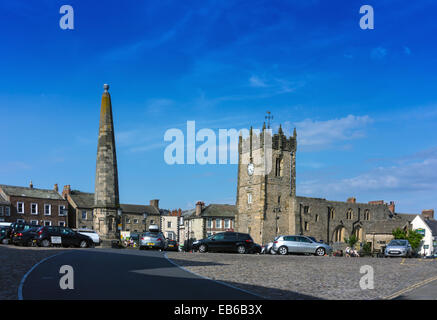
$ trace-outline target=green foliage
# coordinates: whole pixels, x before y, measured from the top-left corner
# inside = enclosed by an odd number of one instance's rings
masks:
[[[362,248],[362,252],[366,255],[370,255],[371,253],[371,242],[368,242],[364,244]]]
[[[345,238],[344,241],[350,246],[348,247],[354,248],[356,244],[358,241],[358,239],[356,235],[352,235],[348,238]]]
[[[398,228],[392,231],[392,233],[395,239],[404,239],[408,240],[413,250],[416,251],[420,246],[423,235],[419,234],[417,231],[413,230],[409,231],[408,233],[402,229]]]
[[[398,228],[392,231],[392,235],[394,236],[394,239],[407,239],[407,235],[405,231],[403,230],[404,229]]]
[[[417,231],[410,231],[407,238],[412,248],[416,251],[420,246],[423,235],[418,233]]]

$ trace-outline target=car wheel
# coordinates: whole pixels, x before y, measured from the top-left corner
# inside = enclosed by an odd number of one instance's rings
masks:
[[[199,246],[199,252],[203,253],[207,252],[207,248],[206,245],[203,244]]]
[[[315,254],[315,255],[320,256],[324,256],[326,252],[324,248],[317,248]]]
[[[288,248],[286,246],[282,246],[278,249],[278,253],[282,255],[287,255],[288,253]]]
[[[49,247],[50,245],[50,241],[46,239],[44,239],[43,241],[42,239],[41,245],[44,247]]]
[[[3,239],[2,242],[2,244],[9,244],[9,240],[7,239]]]
[[[143,246],[139,246],[139,250],[144,250],[144,247]]]
[[[240,254],[244,254],[246,253],[246,249],[243,245],[239,245],[237,248],[237,252]]]
[[[88,245],[86,241],[84,240],[81,241],[79,246],[81,247],[79,248],[86,248]]]

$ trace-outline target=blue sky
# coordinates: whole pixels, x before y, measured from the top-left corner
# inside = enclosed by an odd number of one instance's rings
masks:
[[[56,183],[84,191],[93,192],[100,102],[103,83],[110,84],[115,121],[121,202],[126,203],[147,203],[150,199],[159,198],[163,208],[190,208],[198,199],[210,203],[235,203],[237,165],[169,165],[164,162],[164,134],[167,129],[178,128],[184,131],[187,120],[195,120],[197,129],[261,127],[267,110],[274,114],[273,129],[281,123],[288,134],[297,126],[298,138],[297,173],[297,195],[341,200],[354,195],[360,203],[372,200],[395,200],[399,212],[413,213],[428,208],[437,208],[437,93],[437,54],[435,13],[437,6],[432,0],[410,1],[381,0],[375,1],[296,1],[105,1],[105,4],[87,1],[14,1],[0,2],[0,33],[2,44],[0,52],[0,101],[1,133],[0,183],[26,186],[31,179],[36,187],[51,188]],[[373,5],[375,12],[375,30],[359,29],[359,8],[365,4]],[[74,30],[62,30],[59,26],[59,7],[69,3],[74,9]]]

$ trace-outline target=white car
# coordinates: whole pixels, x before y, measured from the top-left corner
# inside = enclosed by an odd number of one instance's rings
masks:
[[[85,235],[91,238],[93,241],[95,245],[100,245],[101,243],[100,237],[99,236],[95,230],[89,229],[75,229],[75,231],[83,235]]]

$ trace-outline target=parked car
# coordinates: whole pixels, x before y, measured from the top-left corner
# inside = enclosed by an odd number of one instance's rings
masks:
[[[75,231],[83,235],[85,235],[91,238],[96,246],[97,246],[101,245],[101,241],[102,242],[98,234],[95,230],[89,229],[72,229]]]
[[[151,231],[143,233],[140,237],[139,244],[139,248],[140,250],[149,249],[154,249],[165,250],[167,247],[167,242],[165,237],[163,233],[161,232],[149,232]]]
[[[167,249],[165,250],[170,251],[179,251],[179,246],[177,241],[175,240],[167,240]]]
[[[0,242],[3,244],[9,244],[10,242],[10,228],[8,227],[1,227],[0,230]]]
[[[12,238],[12,243],[15,245],[27,246],[31,246],[34,244],[33,239],[35,239],[38,234],[38,230],[42,227],[37,225],[26,229],[22,231],[19,231],[15,232]]]
[[[329,245],[322,243],[313,241],[313,240],[305,236],[290,235],[286,236],[279,236],[273,243],[272,250],[282,255],[285,255],[289,253],[308,253],[313,254],[319,256],[323,256],[332,253],[332,249]]]
[[[71,229],[66,227],[52,226],[43,226],[38,229],[37,235],[33,241],[39,246],[47,247],[51,245],[61,245],[66,247],[73,246],[84,248],[94,246],[94,242],[89,236],[81,234]]]
[[[413,252],[412,248],[408,240],[400,239],[394,239],[390,241],[390,242],[386,247],[384,251],[384,256],[387,257],[399,256],[402,257],[411,257],[413,253]]]
[[[11,224],[9,233],[10,241],[11,243],[13,239],[15,235],[15,234],[24,232],[31,228],[36,226],[36,225],[25,223],[21,223],[15,223]]]
[[[253,240],[249,234],[234,232],[221,232],[203,239],[193,242],[193,249],[203,253],[208,251],[213,252],[237,252],[241,254],[248,253],[253,253],[259,250],[260,247],[253,242]]]

